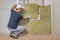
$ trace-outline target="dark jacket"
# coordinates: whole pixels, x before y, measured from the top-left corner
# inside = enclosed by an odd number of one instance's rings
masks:
[[[11,14],[10,19],[8,24],[8,28],[15,29],[16,29],[19,21],[20,20],[24,17],[17,12],[13,10],[11,10]]]

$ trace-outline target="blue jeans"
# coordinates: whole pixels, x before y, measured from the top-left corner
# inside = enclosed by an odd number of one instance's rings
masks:
[[[10,32],[14,32],[16,35],[19,34],[25,30],[25,27],[23,26],[19,26],[15,29],[8,28]]]

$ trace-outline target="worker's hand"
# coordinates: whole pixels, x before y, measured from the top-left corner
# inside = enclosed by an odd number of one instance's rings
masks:
[[[30,21],[28,20],[32,17],[29,16],[24,17],[22,20],[25,21]]]
[[[25,21],[29,19],[28,18],[24,18],[21,20]]]

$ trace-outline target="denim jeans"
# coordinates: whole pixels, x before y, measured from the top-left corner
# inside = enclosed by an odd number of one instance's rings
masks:
[[[19,34],[25,30],[25,27],[23,26],[19,26],[15,29],[8,28],[10,32],[14,32],[16,35]]]

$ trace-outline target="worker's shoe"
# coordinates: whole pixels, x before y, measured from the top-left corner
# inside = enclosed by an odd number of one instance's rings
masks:
[[[18,35],[16,35],[16,34],[11,32],[9,36],[15,38],[13,39],[18,39]]]

